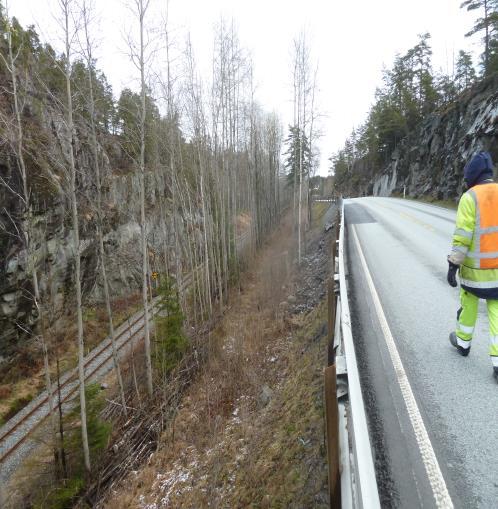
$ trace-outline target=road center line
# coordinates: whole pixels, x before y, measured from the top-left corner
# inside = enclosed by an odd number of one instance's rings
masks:
[[[385,204],[376,203],[376,206],[378,206],[395,213],[399,215],[403,218],[421,226],[430,231],[436,232],[436,229],[431,225],[419,219],[415,216],[401,210],[384,205]]]
[[[448,491],[433,448],[431,443],[411,387],[390,329],[385,316],[381,303],[368,267],[356,232],[356,227],[352,225],[352,230],[359,256],[372,297],[379,321],[387,346],[406,407],[425,468],[435,499],[437,508],[450,509],[454,507]]]

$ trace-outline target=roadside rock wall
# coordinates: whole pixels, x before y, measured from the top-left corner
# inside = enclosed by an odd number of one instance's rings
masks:
[[[359,190],[360,194],[379,196],[389,196],[393,194],[402,194],[405,187],[407,197],[426,197],[436,200],[457,200],[464,189],[463,178],[463,168],[471,156],[481,150],[490,150],[496,167],[498,162],[498,75],[483,82],[461,95],[458,101],[447,108],[428,117],[418,130],[403,141],[391,157],[391,161],[380,175],[375,176],[366,186]]]

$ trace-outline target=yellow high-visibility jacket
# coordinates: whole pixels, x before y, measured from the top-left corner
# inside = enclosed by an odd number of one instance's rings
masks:
[[[455,231],[453,237],[452,251],[449,257],[450,261],[460,266],[460,279],[462,288],[481,298],[490,299],[498,299],[498,184],[491,182],[486,182],[475,186],[462,195],[458,207]]]

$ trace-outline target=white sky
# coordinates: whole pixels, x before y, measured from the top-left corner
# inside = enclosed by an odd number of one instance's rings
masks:
[[[278,0],[170,0],[170,25],[180,43],[189,30],[200,69],[209,70],[213,41],[213,27],[221,16],[235,21],[242,45],[250,51],[254,62],[257,100],[267,109],[279,111],[285,126],[292,120],[291,59],[292,41],[304,27],[307,31],[313,57],[319,64],[319,92],[317,102],[320,108],[323,136],[319,143],[322,156],[319,173],[326,176],[328,169],[328,158],[341,147],[354,126],[362,124],[373,101],[376,87],[380,85],[383,65],[390,68],[396,53],[403,53],[417,43],[417,34],[428,31],[432,34],[433,68],[452,72],[453,58],[462,49],[480,52],[477,38],[465,39],[464,35],[472,25],[473,15],[459,9],[460,0]],[[130,86],[134,71],[125,55],[124,28],[131,18],[123,0],[95,0],[97,10],[101,15],[99,66],[112,84],[115,95],[125,86]],[[10,15],[18,18],[23,25],[34,24],[42,40],[50,42],[58,49],[57,25],[52,17],[57,10],[57,0],[9,0]],[[166,0],[150,0],[157,11],[166,5]]]

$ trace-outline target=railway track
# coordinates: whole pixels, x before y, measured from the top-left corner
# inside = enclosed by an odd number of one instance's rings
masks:
[[[42,424],[49,414],[49,397],[46,390],[5,424],[0,430],[0,465],[2,469],[2,479],[4,468],[14,454]],[[109,337],[88,354],[85,359],[85,382],[90,381],[108,372],[112,367],[112,344]],[[141,311],[119,329],[115,338],[118,355],[135,340],[140,339],[140,334],[144,327],[144,312]],[[61,383],[61,403],[66,403],[72,399],[79,390],[79,382],[77,376],[77,370],[73,369],[63,376]],[[152,315],[158,310],[153,303],[150,311]]]
[[[20,450],[29,444],[29,438],[33,436],[33,432],[42,426],[49,414],[49,395],[45,390],[0,428],[0,483],[5,481],[16,467],[15,455],[19,454],[18,462],[21,458],[22,454]],[[85,382],[95,380],[102,376],[112,369],[112,344],[110,338],[106,338],[103,342],[85,356]],[[140,334],[144,327],[144,312],[140,311],[118,328],[115,339],[118,355],[132,342],[141,339]],[[62,375],[60,388],[62,404],[67,403],[78,393],[79,387],[77,368]],[[183,289],[187,288],[192,285],[194,278],[205,266],[201,265],[191,272],[187,274],[182,282]],[[250,230],[237,237],[236,245],[242,249],[250,236]],[[157,312],[157,305],[153,301],[150,312],[152,316]],[[52,397],[56,397],[55,390]]]

